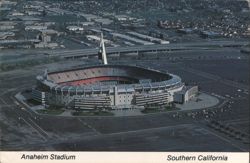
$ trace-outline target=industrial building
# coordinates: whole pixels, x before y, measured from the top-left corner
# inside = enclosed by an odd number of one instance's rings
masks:
[[[153,45],[154,43],[147,41],[146,41],[139,39],[131,37],[130,36],[118,33],[109,33],[114,37],[124,39],[128,41],[132,41],[131,42],[140,44],[145,45]]]
[[[155,43],[164,44],[168,44],[171,42],[164,40],[160,39],[146,35],[135,32],[127,32],[128,34],[138,38],[141,39],[149,41]]]

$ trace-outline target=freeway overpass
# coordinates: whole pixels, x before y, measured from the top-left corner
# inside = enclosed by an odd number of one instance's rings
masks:
[[[232,47],[241,47],[246,45],[250,43],[246,41],[212,41],[210,42],[185,43],[171,44],[166,44],[162,45],[162,44],[147,45],[143,45],[124,47],[107,47],[106,49],[107,55],[114,54],[116,54],[121,55],[119,54],[133,53],[154,52],[164,52],[173,51],[188,50],[192,50],[207,49],[211,48]],[[79,58],[83,57],[94,56],[98,54],[98,48],[94,48],[90,49],[86,49],[68,50],[55,50],[45,51],[50,55],[55,56],[59,56],[65,58]]]

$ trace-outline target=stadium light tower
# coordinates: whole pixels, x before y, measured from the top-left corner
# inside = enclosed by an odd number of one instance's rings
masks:
[[[101,33],[100,46],[98,57],[99,60],[102,60],[102,62],[105,66],[106,65],[108,64],[107,59],[106,51],[103,37],[103,33]]]

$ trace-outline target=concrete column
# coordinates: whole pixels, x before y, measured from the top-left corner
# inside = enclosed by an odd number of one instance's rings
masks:
[[[45,92],[41,92],[41,102],[44,107],[45,105],[45,100],[46,96],[45,98]]]
[[[117,100],[119,100],[118,97],[118,91],[117,86],[112,87],[114,88],[114,106],[117,106],[119,101]]]

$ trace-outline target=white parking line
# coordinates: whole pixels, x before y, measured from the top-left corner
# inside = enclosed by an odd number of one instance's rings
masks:
[[[244,149],[233,143],[232,142],[232,141],[225,138],[217,134],[216,133],[209,130],[205,128],[202,128],[211,134],[225,141],[231,145],[245,152],[249,150],[245,149]]]
[[[77,119],[85,126],[91,129],[96,133],[100,135],[101,133],[91,126],[85,122],[83,121],[79,118]]]
[[[27,124],[35,130],[44,140],[45,142],[47,140],[46,137],[44,137],[41,133],[37,131],[38,130],[34,128],[31,124],[27,122],[24,118],[20,117],[20,119],[21,119]]]
[[[44,133],[49,137],[48,133],[45,131],[36,123],[31,119],[29,118],[30,121],[36,126]]]

